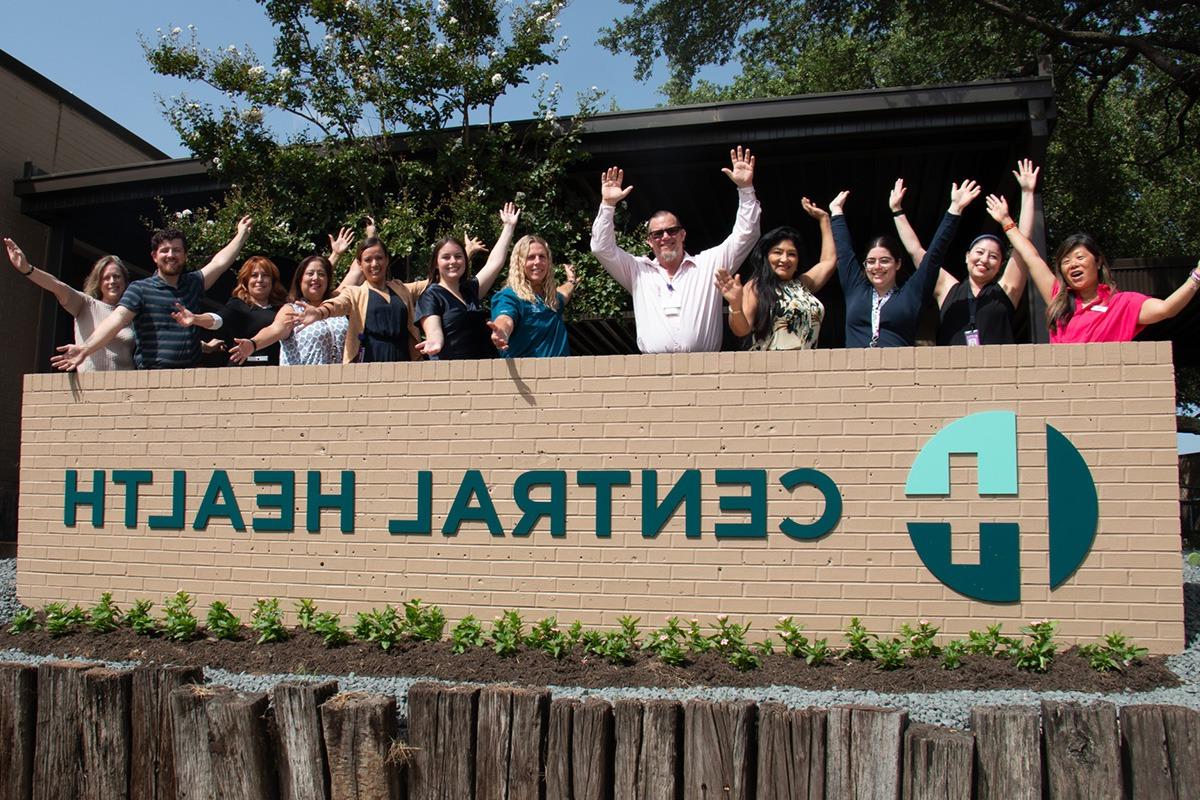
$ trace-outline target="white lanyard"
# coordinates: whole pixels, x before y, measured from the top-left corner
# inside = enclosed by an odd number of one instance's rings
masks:
[[[881,310],[886,303],[893,295],[897,287],[892,287],[888,292],[881,296],[876,291],[872,290],[872,310],[871,314],[872,334],[869,347],[879,347],[880,324]]]

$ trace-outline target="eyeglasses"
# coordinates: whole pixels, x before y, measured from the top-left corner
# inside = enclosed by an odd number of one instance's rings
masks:
[[[886,257],[870,258],[865,259],[864,264],[868,266],[874,266],[889,267],[896,262],[893,258],[885,256]]]
[[[648,232],[648,237],[653,240],[657,240],[669,237],[673,237],[680,233],[683,229],[683,227],[678,225],[658,230],[652,230]]]

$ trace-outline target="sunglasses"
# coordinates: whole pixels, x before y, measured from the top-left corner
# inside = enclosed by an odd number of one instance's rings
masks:
[[[648,232],[648,236],[650,239],[657,240],[669,237],[673,237],[680,233],[683,229],[683,226],[673,226],[658,230],[652,230]]]

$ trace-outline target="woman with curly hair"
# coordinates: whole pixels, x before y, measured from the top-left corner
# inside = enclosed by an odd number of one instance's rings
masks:
[[[735,335],[753,339],[749,350],[779,350],[810,349],[815,346],[824,314],[824,305],[814,296],[828,281],[836,269],[837,261],[829,214],[806,198],[802,198],[803,209],[820,224],[822,241],[820,259],[813,267],[798,275],[801,235],[796,229],[785,226],[769,231],[759,239],[749,257],[750,277],[743,288],[740,278],[723,269],[716,271],[716,284],[729,304],[729,327]]]
[[[560,286],[555,277],[550,247],[542,237],[527,235],[518,240],[511,254],[507,284],[492,300],[491,341],[506,358],[570,356],[566,327],[563,318],[565,307],[577,285],[573,265],[562,265],[568,280]]]
[[[55,296],[62,308],[74,318],[75,344],[84,344],[95,330],[115,309],[129,283],[129,271],[120,258],[114,255],[105,255],[96,261],[84,282],[83,292],[77,290],[30,264],[20,247],[11,239],[5,237],[4,242],[10,261],[20,274]],[[135,343],[133,328],[125,327],[109,343],[86,358],[76,369],[81,372],[134,369],[133,351]]]

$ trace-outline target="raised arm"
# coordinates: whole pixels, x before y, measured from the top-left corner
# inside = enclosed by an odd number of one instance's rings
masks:
[[[1021,201],[1018,228],[1028,240],[1032,235],[1035,213],[1035,192],[1040,168],[1034,166],[1032,160],[1024,159],[1018,162],[1018,168],[1012,172],[1021,190]],[[1015,248],[1006,265],[999,284],[1015,305],[1024,293],[1030,270]]]
[[[343,255],[352,245],[354,240],[353,231],[349,228],[345,227],[341,227],[336,237],[332,234],[328,234],[330,249],[330,254],[328,258],[331,266],[335,266]]]
[[[1023,260],[1040,295],[1047,304],[1051,302],[1056,281],[1053,272],[1031,241],[1018,227],[1009,214],[1007,201],[1002,197],[995,195],[989,195],[986,200],[988,214],[1001,226],[1016,254]]]
[[[1188,305],[1200,290],[1200,261],[1183,284],[1178,288],[1166,299],[1148,298],[1143,304],[1140,310],[1138,320],[1138,325],[1148,325],[1163,321],[1174,317]]]
[[[416,345],[416,350],[427,357],[438,356],[444,345],[444,332],[441,322],[441,315],[434,314],[422,317],[419,324],[426,339]]]
[[[741,282],[740,276],[732,275],[726,268],[721,268],[716,271],[714,282],[729,306],[728,322],[730,329],[736,336],[743,337],[748,335],[752,329],[753,309],[746,306],[753,305],[754,296],[752,288],[753,280],[744,287]]]
[[[566,274],[567,280],[562,284],[558,286],[558,291],[563,297],[565,303],[569,302],[579,283],[574,266],[570,264],[562,264],[563,268]]]
[[[248,215],[241,218],[237,224],[237,232],[227,245],[218,252],[200,271],[204,284],[205,290],[209,289],[222,274],[234,263],[252,228],[252,218]]]
[[[923,261],[926,251],[902,208],[903,199],[907,192],[907,188],[902,178],[898,178],[895,183],[889,195],[889,207],[891,211],[898,236],[903,246],[910,256],[912,264],[919,264]]]
[[[339,284],[336,291],[340,294],[344,288],[361,285],[364,281],[364,277],[359,263],[356,257],[343,279]],[[366,215],[367,224],[365,230],[365,237],[369,239],[377,236],[377,227],[374,218]]]
[[[208,330],[216,330],[221,328],[223,324],[223,317],[214,313],[207,313],[195,314],[178,302],[174,305],[176,310],[170,313],[176,323],[183,327],[196,327]]]
[[[815,204],[805,196],[802,200],[802,206],[806,213],[818,221],[821,234],[821,248],[818,262],[799,276],[803,286],[812,293],[820,291],[836,271],[838,262],[831,221],[829,213]],[[747,319],[753,320],[753,309],[746,309]]]
[[[714,260],[715,267],[735,271],[749,254],[760,235],[761,207],[754,192],[753,182],[756,160],[749,149],[739,146],[730,150],[730,167],[722,168],[722,172],[734,183],[738,190],[739,204],[733,228],[724,242],[716,248],[719,257]]]
[[[134,312],[123,306],[117,306],[113,313],[107,316],[83,345],[71,344],[57,347],[57,355],[51,357],[51,365],[60,370],[73,371],[91,355],[107,345],[120,331],[131,323],[135,316]]]
[[[844,204],[850,194],[849,190],[842,190],[830,203],[829,208],[837,257],[839,277],[844,294],[848,292],[852,286],[869,286],[854,250],[854,246],[844,214]]]
[[[929,247],[910,282],[915,282],[922,297],[928,297],[933,293],[942,271],[939,266],[944,262],[946,251],[953,239],[958,227],[963,211],[982,191],[976,182],[968,179],[959,184],[952,184],[950,203]]]
[[[622,249],[616,243],[614,221],[616,205],[627,197],[633,190],[633,186],[623,186],[624,180],[623,170],[614,166],[601,173],[601,203],[593,224],[590,248],[604,269],[627,291],[632,291],[633,278],[637,265],[635,257]]]
[[[7,250],[9,260],[17,271],[36,285],[52,293],[66,312],[73,317],[78,316],[84,308],[86,301],[83,294],[48,273],[34,267],[27,259],[20,247],[11,238],[4,238],[4,244]]]
[[[503,265],[507,259],[508,252],[521,211],[513,203],[509,202],[500,210],[499,214],[503,229],[493,247],[486,263],[476,276],[479,284],[479,294],[481,298],[487,294],[493,285]]]

